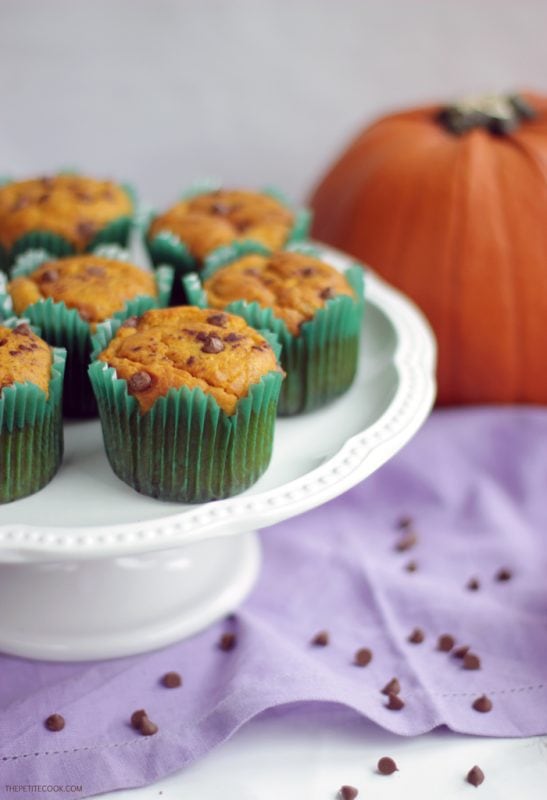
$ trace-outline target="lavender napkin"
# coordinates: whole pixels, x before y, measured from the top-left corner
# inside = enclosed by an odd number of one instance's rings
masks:
[[[264,566],[259,583],[234,620],[224,621],[191,639],[149,655],[108,662],[84,664],[46,664],[0,656],[0,795],[6,785],[56,785],[82,787],[62,794],[67,799],[148,783],[201,757],[255,715],[268,708],[301,701],[342,703],[401,735],[416,735],[443,724],[459,732],[494,736],[520,736],[547,733],[547,409],[474,409],[436,412],[412,443],[390,463],[357,488],[322,508],[263,532]],[[461,659],[436,649],[438,635],[447,633],[480,657],[481,669],[465,670]],[[160,728],[152,737],[142,737],[127,725],[132,711],[143,706]],[[380,690],[393,677],[399,678],[404,708],[390,711]],[[396,549],[405,533],[396,528],[397,519],[411,514],[418,541],[408,549]],[[54,711],[66,717],[66,728],[57,734],[46,731],[42,721]],[[165,689],[158,680],[167,670],[178,670],[185,680],[182,688]],[[237,634],[237,647],[226,653],[216,646],[221,634],[228,630]],[[479,713],[471,704],[485,692],[494,705],[489,713]],[[362,668],[353,663],[358,648],[370,648],[373,660]],[[312,646],[309,641],[320,629],[330,632],[329,646]],[[420,645],[406,639],[416,626],[426,633]],[[478,580],[478,589],[466,588],[471,578]]]

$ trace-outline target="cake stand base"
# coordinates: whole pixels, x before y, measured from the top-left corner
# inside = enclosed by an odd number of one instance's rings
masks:
[[[250,591],[258,575],[260,563],[260,547],[257,533],[248,533],[215,538],[173,550],[104,560],[9,564],[0,564],[0,650],[10,654],[38,659],[65,661],[90,660],[127,656],[159,648],[196,633],[235,609]]]

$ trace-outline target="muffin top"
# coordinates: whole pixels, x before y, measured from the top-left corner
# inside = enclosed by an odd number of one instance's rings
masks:
[[[207,309],[186,306],[147,311],[140,318],[132,318],[124,322],[99,358],[116,369],[118,377],[127,380],[129,393],[135,396],[143,412],[148,411],[159,396],[166,395],[170,388],[200,388],[204,393],[212,396],[227,414],[235,413],[238,400],[246,396],[251,385],[259,382],[263,376],[272,371],[280,371],[275,354],[267,341],[238,316]]]
[[[327,301],[338,295],[356,296],[344,275],[328,264],[314,257],[296,252],[284,251],[267,256],[254,254],[243,257],[216,271],[204,284],[209,305],[218,308],[225,308],[229,303],[239,300],[258,303],[261,307],[271,307],[276,317],[284,321],[291,335],[299,335],[301,324],[313,318],[318,309],[324,307]]]
[[[31,331],[30,327],[24,322],[11,329],[0,325],[0,395],[2,389],[15,383],[23,383],[30,382],[38,386],[48,397],[52,363],[52,352],[48,344]]]
[[[29,305],[50,297],[56,302],[64,302],[68,308],[76,309],[84,321],[89,322],[93,330],[99,322],[112,317],[114,313],[123,309],[127,301],[138,296],[157,296],[157,289],[153,274],[145,271],[132,264],[117,260],[100,257],[90,254],[86,254],[45,262],[27,276],[20,276],[11,281],[8,287],[16,314],[22,314]]]
[[[167,230],[177,235],[186,245],[193,256],[201,262],[213,250],[220,246],[227,245],[239,240],[250,239],[261,243],[270,249],[281,248],[286,242],[294,222],[294,214],[279,201],[265,194],[244,190],[219,189],[180,202],[153,220],[148,236],[152,237],[163,230]]]
[[[62,236],[72,244],[77,251],[82,251],[90,244],[99,230],[116,218],[132,214],[132,203],[126,192],[118,185],[110,181],[103,181],[81,176],[67,174],[10,183],[0,188],[0,243],[9,251],[22,235],[32,231],[49,231]]]

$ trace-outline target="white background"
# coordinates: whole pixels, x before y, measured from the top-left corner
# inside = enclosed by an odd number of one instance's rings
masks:
[[[296,199],[303,199],[325,166],[366,121],[397,106],[453,97],[468,92],[522,88],[547,89],[547,2],[543,0],[399,0],[38,0],[0,0],[0,172],[20,176],[72,165],[96,175],[131,179],[148,202],[168,204],[187,183],[208,175],[241,185],[277,184]],[[185,774],[162,783],[163,797],[279,800],[331,798],[342,781],[356,783],[364,797],[460,798],[476,792],[461,779],[472,763],[481,763],[488,780],[478,791],[484,800],[540,799],[547,791],[546,740],[491,741],[441,734],[405,741],[381,732],[364,722],[349,725],[336,714],[315,711],[308,719],[302,712],[288,722],[281,719],[255,721]],[[388,752],[401,762],[401,773],[389,779],[373,775],[374,760]],[[158,797],[158,786],[130,794],[133,799]]]

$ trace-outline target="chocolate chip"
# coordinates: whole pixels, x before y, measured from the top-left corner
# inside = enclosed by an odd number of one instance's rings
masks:
[[[415,644],[419,644],[423,642],[425,638],[425,635],[422,629],[418,628],[414,628],[413,630],[407,638],[408,642]]]
[[[437,643],[437,650],[444,652],[450,652],[454,648],[455,642],[454,637],[449,634],[443,634],[439,636]]]
[[[139,318],[136,316],[130,316],[122,323],[120,327],[123,328],[137,328]]]
[[[373,654],[371,650],[367,648],[361,648],[356,651],[354,658],[354,664],[358,666],[363,667],[367,666],[371,661],[373,657]]]
[[[95,232],[95,226],[93,222],[87,220],[83,220],[76,224],[76,228],[77,234],[83,238],[91,238]]]
[[[173,671],[165,673],[161,679],[162,685],[167,688],[179,688],[182,684],[182,679],[179,673]]]
[[[418,563],[414,560],[410,560],[412,561],[407,562],[404,567],[405,571],[412,573],[412,572],[416,572],[418,568]]]
[[[210,209],[211,213],[217,215],[224,216],[230,213],[232,208],[229,204],[217,201],[210,205]]]
[[[58,270],[54,269],[46,269],[41,273],[40,278],[40,282],[47,283],[53,282],[59,280],[59,274]]]
[[[300,274],[304,277],[310,277],[314,274],[315,274],[316,270],[314,267],[308,266],[310,267],[305,267],[301,269],[300,270]]]
[[[463,668],[467,670],[477,670],[481,668],[481,663],[479,657],[475,654],[471,652],[467,652],[464,656],[463,661]]]
[[[396,524],[397,528],[402,529],[409,529],[413,524],[413,520],[411,516],[406,515],[401,517],[400,517]]]
[[[244,270],[244,274],[251,276],[256,277],[260,276],[260,271],[256,268],[247,268]]]
[[[241,334],[239,334],[232,332],[227,335],[224,339],[225,342],[236,342],[241,340],[245,337]]]
[[[390,775],[399,770],[395,761],[390,757],[385,756],[379,759],[377,766],[378,772],[383,775]]]
[[[336,292],[330,287],[326,287],[320,291],[319,295],[322,300],[327,300],[331,299],[336,296]]]
[[[399,694],[401,688],[398,679],[394,676],[381,690],[381,692],[386,695],[393,694]]]
[[[58,713],[54,713],[45,720],[44,724],[47,729],[52,732],[58,732],[62,730],[65,726],[65,721],[63,717]]]
[[[453,657],[461,659],[463,659],[470,648],[468,645],[463,645],[456,648],[454,649],[452,653]]]
[[[38,204],[42,204],[48,201],[50,196],[50,194],[48,193],[44,193],[39,196],[38,197],[36,201]]]
[[[10,356],[18,356],[18,350],[12,350],[8,351],[8,353]]]
[[[244,232],[253,224],[251,220],[245,219],[233,220],[232,223],[233,225],[238,232]]]
[[[223,351],[225,348],[224,342],[217,336],[213,335],[209,335],[204,342],[202,347],[202,351],[209,354],[217,354]]]
[[[148,390],[152,384],[152,377],[146,372],[140,371],[133,374],[128,380],[128,388],[131,393],[136,393]]]
[[[32,333],[31,329],[27,323],[20,323],[13,329],[13,333],[24,336],[30,336]]]
[[[230,651],[234,649],[237,643],[237,638],[235,633],[231,632],[227,632],[222,634],[218,643],[219,649],[226,652]]]
[[[130,719],[131,726],[137,730],[140,726],[142,719],[147,717],[147,713],[144,709],[140,709],[133,712]]]
[[[340,800],[355,800],[359,793],[357,788],[349,785],[345,785],[340,788],[339,793]]]
[[[208,338],[208,334],[206,332],[202,331],[194,331],[185,329],[185,331],[195,336],[196,341],[206,342]]]
[[[7,342],[7,339],[5,338],[1,339],[0,340],[0,347],[4,346]]]
[[[227,315],[223,313],[220,313],[209,316],[206,320],[209,324],[220,327],[225,327],[226,323],[227,323],[228,319]]]
[[[475,700],[472,705],[473,709],[481,713],[486,713],[492,710],[493,704],[491,700],[485,695],[482,695]]]
[[[86,267],[86,272],[89,276],[98,277],[102,277],[106,275],[106,271],[103,266],[95,265],[90,265]]]
[[[88,322],[92,321],[93,317],[93,313],[90,309],[86,308],[80,308],[79,310],[78,308],[78,313],[82,320]]]
[[[418,535],[414,532],[409,532],[398,541],[395,546],[395,549],[400,552],[404,552],[410,549],[416,545],[418,541]]]
[[[509,581],[513,577],[512,573],[509,569],[505,568],[501,568],[495,575],[495,579],[499,582],[504,582]]]
[[[158,726],[153,722],[145,715],[141,720],[138,729],[142,736],[148,736],[155,735],[158,731]]]
[[[467,590],[475,591],[479,589],[480,588],[480,584],[478,579],[476,578],[471,578],[466,585]]]
[[[186,364],[187,366],[191,366],[195,361],[195,356],[191,356],[187,359]]]
[[[330,640],[328,632],[323,630],[319,632],[312,638],[311,643],[312,645],[319,646],[323,647],[328,645]]]
[[[388,702],[385,707],[390,710],[401,710],[405,705],[404,701],[396,694],[391,692],[388,696]]]
[[[468,783],[476,787],[477,787],[483,783],[485,777],[483,771],[476,765],[471,768],[467,774],[466,779]]]

